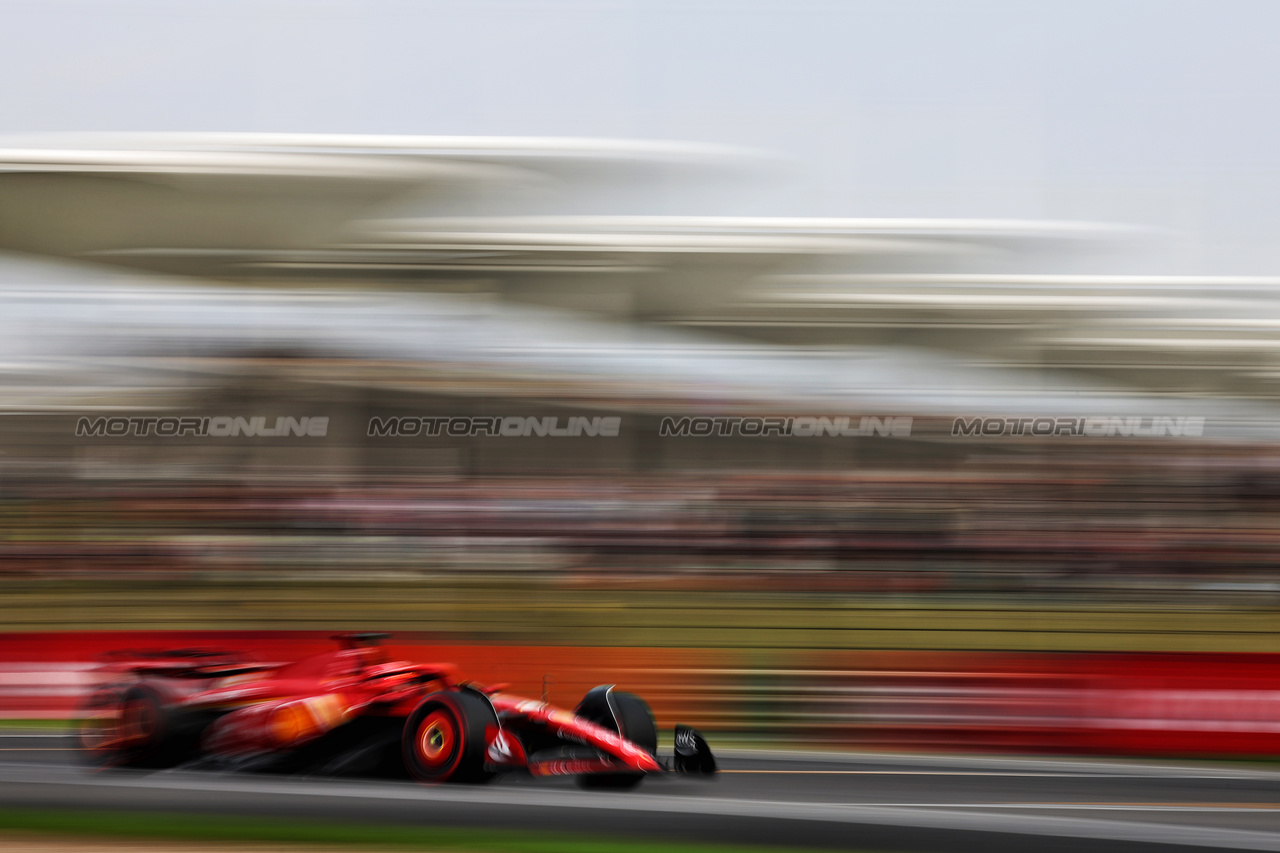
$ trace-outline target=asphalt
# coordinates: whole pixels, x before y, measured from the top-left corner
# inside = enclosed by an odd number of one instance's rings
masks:
[[[1280,850],[1280,770],[1218,764],[867,754],[721,752],[722,773],[714,779],[650,778],[635,792],[580,791],[571,781],[509,776],[481,787],[166,770],[147,774],[123,771],[97,772],[80,767],[68,737],[48,734],[0,734],[0,806],[265,815],[415,825],[477,826],[578,832],[621,837],[842,849],[937,851],[1001,851]]]

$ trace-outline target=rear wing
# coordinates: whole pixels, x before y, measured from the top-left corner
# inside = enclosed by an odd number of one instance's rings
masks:
[[[128,673],[176,678],[209,679],[258,672],[278,668],[279,664],[261,663],[240,652],[198,649],[182,649],[178,650],[116,650],[102,655],[100,671],[115,673]]]

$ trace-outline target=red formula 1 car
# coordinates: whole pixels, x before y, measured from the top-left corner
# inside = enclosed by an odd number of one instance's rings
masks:
[[[452,665],[392,661],[378,644],[382,634],[338,634],[339,649],[283,665],[254,663],[241,654],[198,650],[112,653],[101,670],[105,681],[88,700],[80,735],[84,752],[97,766],[164,767],[181,764],[288,772],[409,776],[425,782],[484,782],[503,772],[525,770],[536,776],[573,775],[586,787],[631,788],[649,774],[673,772],[711,775],[717,767],[704,739],[688,726],[676,726],[674,755],[668,763],[657,758],[657,729],[649,706],[637,696],[602,686],[589,690],[573,712],[506,693],[503,685],[485,686],[462,680]]]

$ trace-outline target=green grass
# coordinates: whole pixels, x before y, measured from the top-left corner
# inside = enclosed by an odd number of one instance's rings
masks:
[[[663,853],[784,853],[784,848],[689,843],[669,840],[618,839],[576,834],[445,827],[421,827],[329,822],[325,821],[181,814],[131,813],[29,809],[0,809],[0,837],[6,832],[54,833],[60,836],[107,837],[180,841],[247,842],[307,845],[349,846],[369,849],[464,851],[471,853]],[[798,853],[799,848],[789,848],[790,853]]]
[[[344,581],[307,575],[305,580],[229,576],[219,579],[77,581],[0,578],[0,621],[6,631],[154,629],[213,630],[303,629],[421,631],[428,623],[434,632],[479,643],[672,647],[750,650],[751,654],[788,650],[848,649],[1062,651],[1280,651],[1280,633],[1273,630],[1280,608],[1270,597],[1226,598],[1191,595],[1150,600],[1100,594],[1079,598],[1014,596],[901,595],[753,590],[600,587],[563,580],[495,578],[355,579]]]

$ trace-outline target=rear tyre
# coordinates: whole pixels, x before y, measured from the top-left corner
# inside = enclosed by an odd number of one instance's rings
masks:
[[[594,722],[619,734],[656,757],[657,747],[657,727],[652,711],[643,699],[631,693],[609,690],[607,694],[607,708],[601,708],[599,702],[589,701],[595,691],[590,692],[577,713]],[[582,788],[593,789],[623,790],[636,787],[645,778],[643,773],[619,773],[615,774],[597,774],[578,777],[578,783]]]
[[[119,687],[96,690],[79,709],[76,716],[77,722],[76,734],[81,758],[92,767],[105,768],[120,765],[122,758],[119,747],[120,714],[122,706],[123,690]]]
[[[127,688],[121,696],[118,714],[115,721],[113,750],[114,756],[113,765],[143,768],[157,768],[173,766],[180,758],[176,735],[175,715],[164,693],[154,685],[143,682]]]
[[[95,691],[80,710],[78,735],[79,745],[88,763],[100,767],[167,768],[191,759],[199,754],[201,737],[212,715],[183,709],[179,695],[161,681],[144,681],[130,685],[119,685]]]
[[[402,754],[405,766],[412,777],[422,782],[433,783],[451,782],[470,783],[485,783],[495,775],[485,769],[486,753],[486,727],[499,725],[491,705],[481,696],[465,691],[449,691],[432,694],[424,699],[407,718],[401,740]]]

